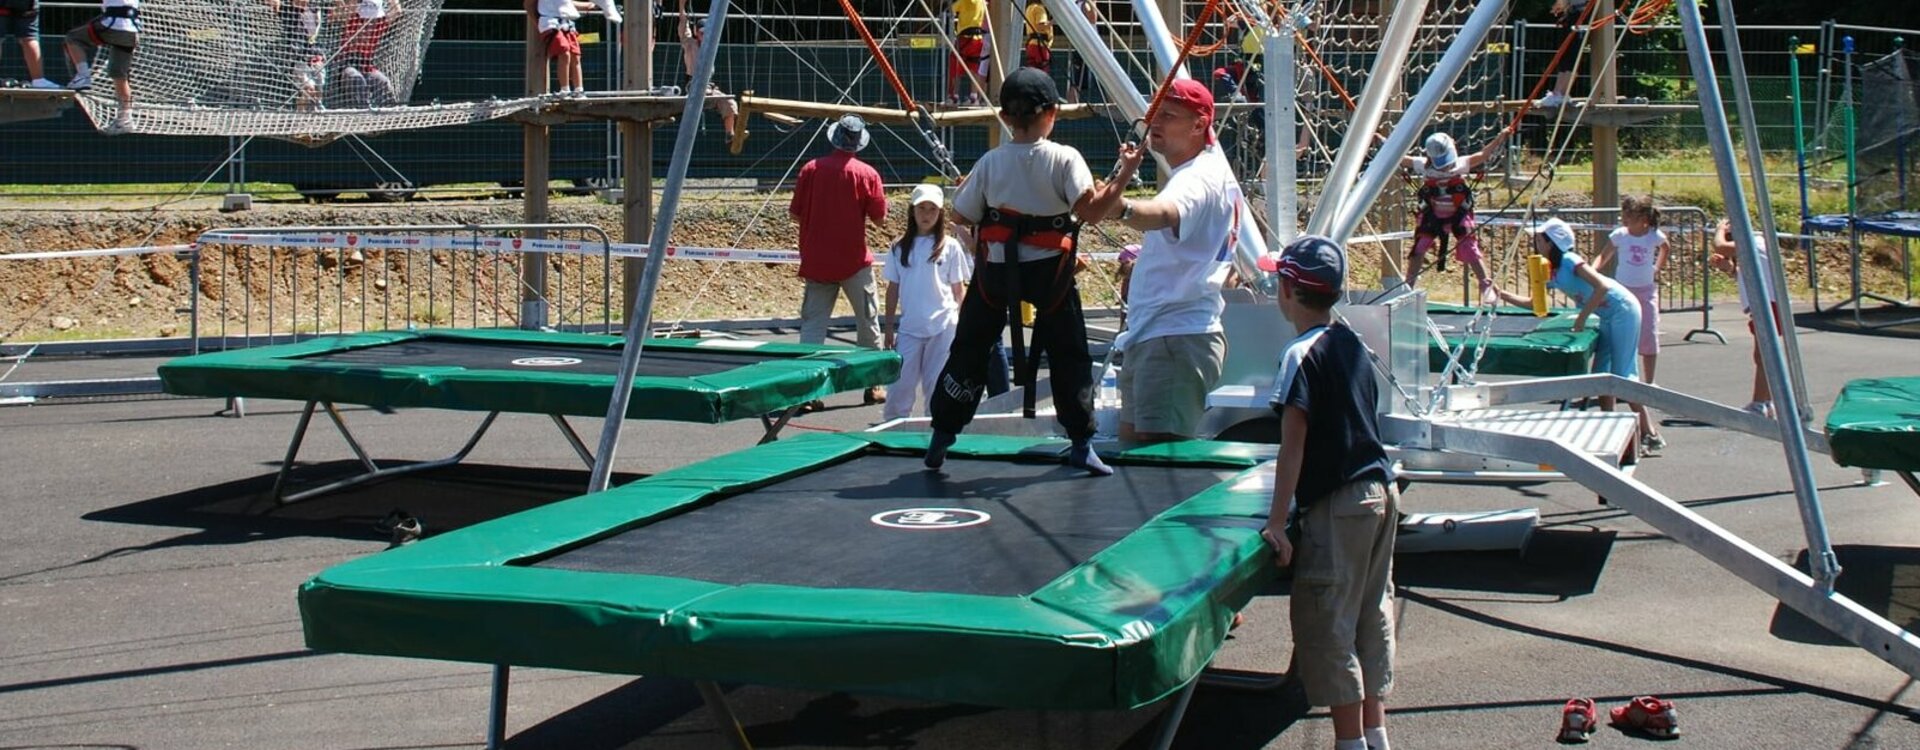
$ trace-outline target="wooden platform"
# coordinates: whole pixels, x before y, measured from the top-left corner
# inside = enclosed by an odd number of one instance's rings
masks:
[[[19,87],[0,88],[0,123],[50,119],[58,116],[75,102],[76,92],[65,89],[39,89]]]

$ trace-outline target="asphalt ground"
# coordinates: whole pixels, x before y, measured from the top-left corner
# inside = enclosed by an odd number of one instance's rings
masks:
[[[436,533],[573,495],[586,483],[582,466],[543,416],[505,415],[464,466],[276,509],[263,500],[298,413],[298,403],[250,401],[245,419],[216,418],[217,400],[151,399],[0,407],[0,748],[457,748],[483,743],[490,671],[481,665],[314,653],[303,648],[294,589],[321,569],[386,547],[372,523],[393,508],[406,508]],[[1389,726],[1398,748],[1551,747],[1564,700],[1583,695],[1617,706],[1633,695],[1656,694],[1677,702],[1685,746],[1709,748],[1920,748],[1919,699],[1906,675],[1780,608],[1771,598],[1569,482],[1513,486],[1416,485],[1404,499],[1408,511],[1539,507],[1543,521],[1528,552],[1406,556],[1397,561],[1400,615],[1398,670]],[[1164,705],[1122,713],[1032,712],[748,686],[727,686],[728,697],[757,747],[789,748],[1147,748]],[[511,748],[715,748],[712,721],[690,686],[677,680],[516,669],[510,699]],[[1671,422],[1665,455],[1642,462],[1637,477],[1783,560],[1795,561],[1806,547],[1780,447],[1759,438]],[[1911,629],[1920,618],[1920,503],[1903,484],[1861,487],[1859,474],[1815,455],[1813,463],[1832,536],[1848,569],[1841,588]],[[1177,738],[1179,748],[1328,748],[1331,724],[1292,687],[1249,693],[1201,688]],[[1920,348],[1907,341],[1801,329],[1814,410],[1822,417],[1849,378],[1920,374]],[[1731,405],[1746,401],[1749,339],[1741,322],[1719,322],[1729,344],[1680,342],[1698,316],[1669,316],[1659,382]],[[751,445],[761,430],[754,421],[712,426],[643,422],[626,427],[617,467],[625,473],[648,473]],[[480,415],[418,410],[389,415],[353,408],[345,416],[379,459],[422,460],[453,451]],[[1217,664],[1262,673],[1284,670],[1290,656],[1284,588],[1256,599]],[[880,414],[847,393],[788,430],[862,430]],[[346,468],[351,453],[321,422],[302,454],[302,477]],[[1654,741],[1603,728],[1595,746],[1630,747]],[[576,420],[591,443],[597,421]]]

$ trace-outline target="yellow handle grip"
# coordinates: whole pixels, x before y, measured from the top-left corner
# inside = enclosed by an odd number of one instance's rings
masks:
[[[1538,317],[1546,317],[1548,313],[1547,283],[1551,274],[1548,260],[1544,256],[1532,255],[1528,259],[1528,271],[1533,312]]]

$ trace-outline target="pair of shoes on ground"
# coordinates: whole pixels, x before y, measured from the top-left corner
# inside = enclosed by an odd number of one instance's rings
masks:
[[[1090,441],[1075,441],[1070,447],[1064,460],[1068,466],[1081,469],[1093,476],[1110,476],[1115,472],[1105,464],[1091,445]],[[924,465],[931,470],[937,470],[943,467],[949,450],[957,440],[957,434],[938,430],[934,430],[930,438],[927,452],[924,458]]]
[[[1535,102],[1535,107],[1545,109],[1557,109],[1567,106],[1573,102],[1571,98],[1557,92],[1549,92],[1548,94]]]
[[[1674,702],[1651,696],[1638,696],[1622,706],[1609,709],[1610,724],[1625,730],[1635,731],[1659,739],[1676,739],[1680,734]],[[1561,728],[1557,739],[1563,743],[1586,743],[1598,726],[1598,717],[1595,702],[1587,698],[1575,698],[1567,702],[1563,708]]]
[[[877,386],[866,388],[863,394],[863,405],[872,406],[886,403],[886,394],[884,389]]]
[[[1642,435],[1640,441],[1641,455],[1646,456],[1656,455],[1667,446],[1667,441],[1659,433],[1648,433]]]
[[[1755,401],[1747,403],[1743,408],[1744,411],[1768,419],[1774,418],[1774,412],[1772,404],[1764,401]]]

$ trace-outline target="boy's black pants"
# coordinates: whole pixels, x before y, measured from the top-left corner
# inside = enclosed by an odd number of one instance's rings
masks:
[[[1019,296],[1037,308],[1026,354],[1031,358],[1038,349],[1046,351],[1057,418],[1070,439],[1077,441],[1090,439],[1095,431],[1092,413],[1093,385],[1085,322],[1076,280],[1066,279],[1066,291],[1058,306],[1049,311],[1059,272],[1072,273],[1071,260],[1064,269],[1057,258],[1019,263]],[[961,304],[959,320],[948,359],[931,399],[932,426],[939,431],[958,434],[973,420],[987,382],[990,352],[1008,322],[1008,274],[1004,263],[984,263],[976,275]],[[1015,362],[1016,369],[1023,372],[1027,363]],[[1000,305],[988,303],[988,296]]]

